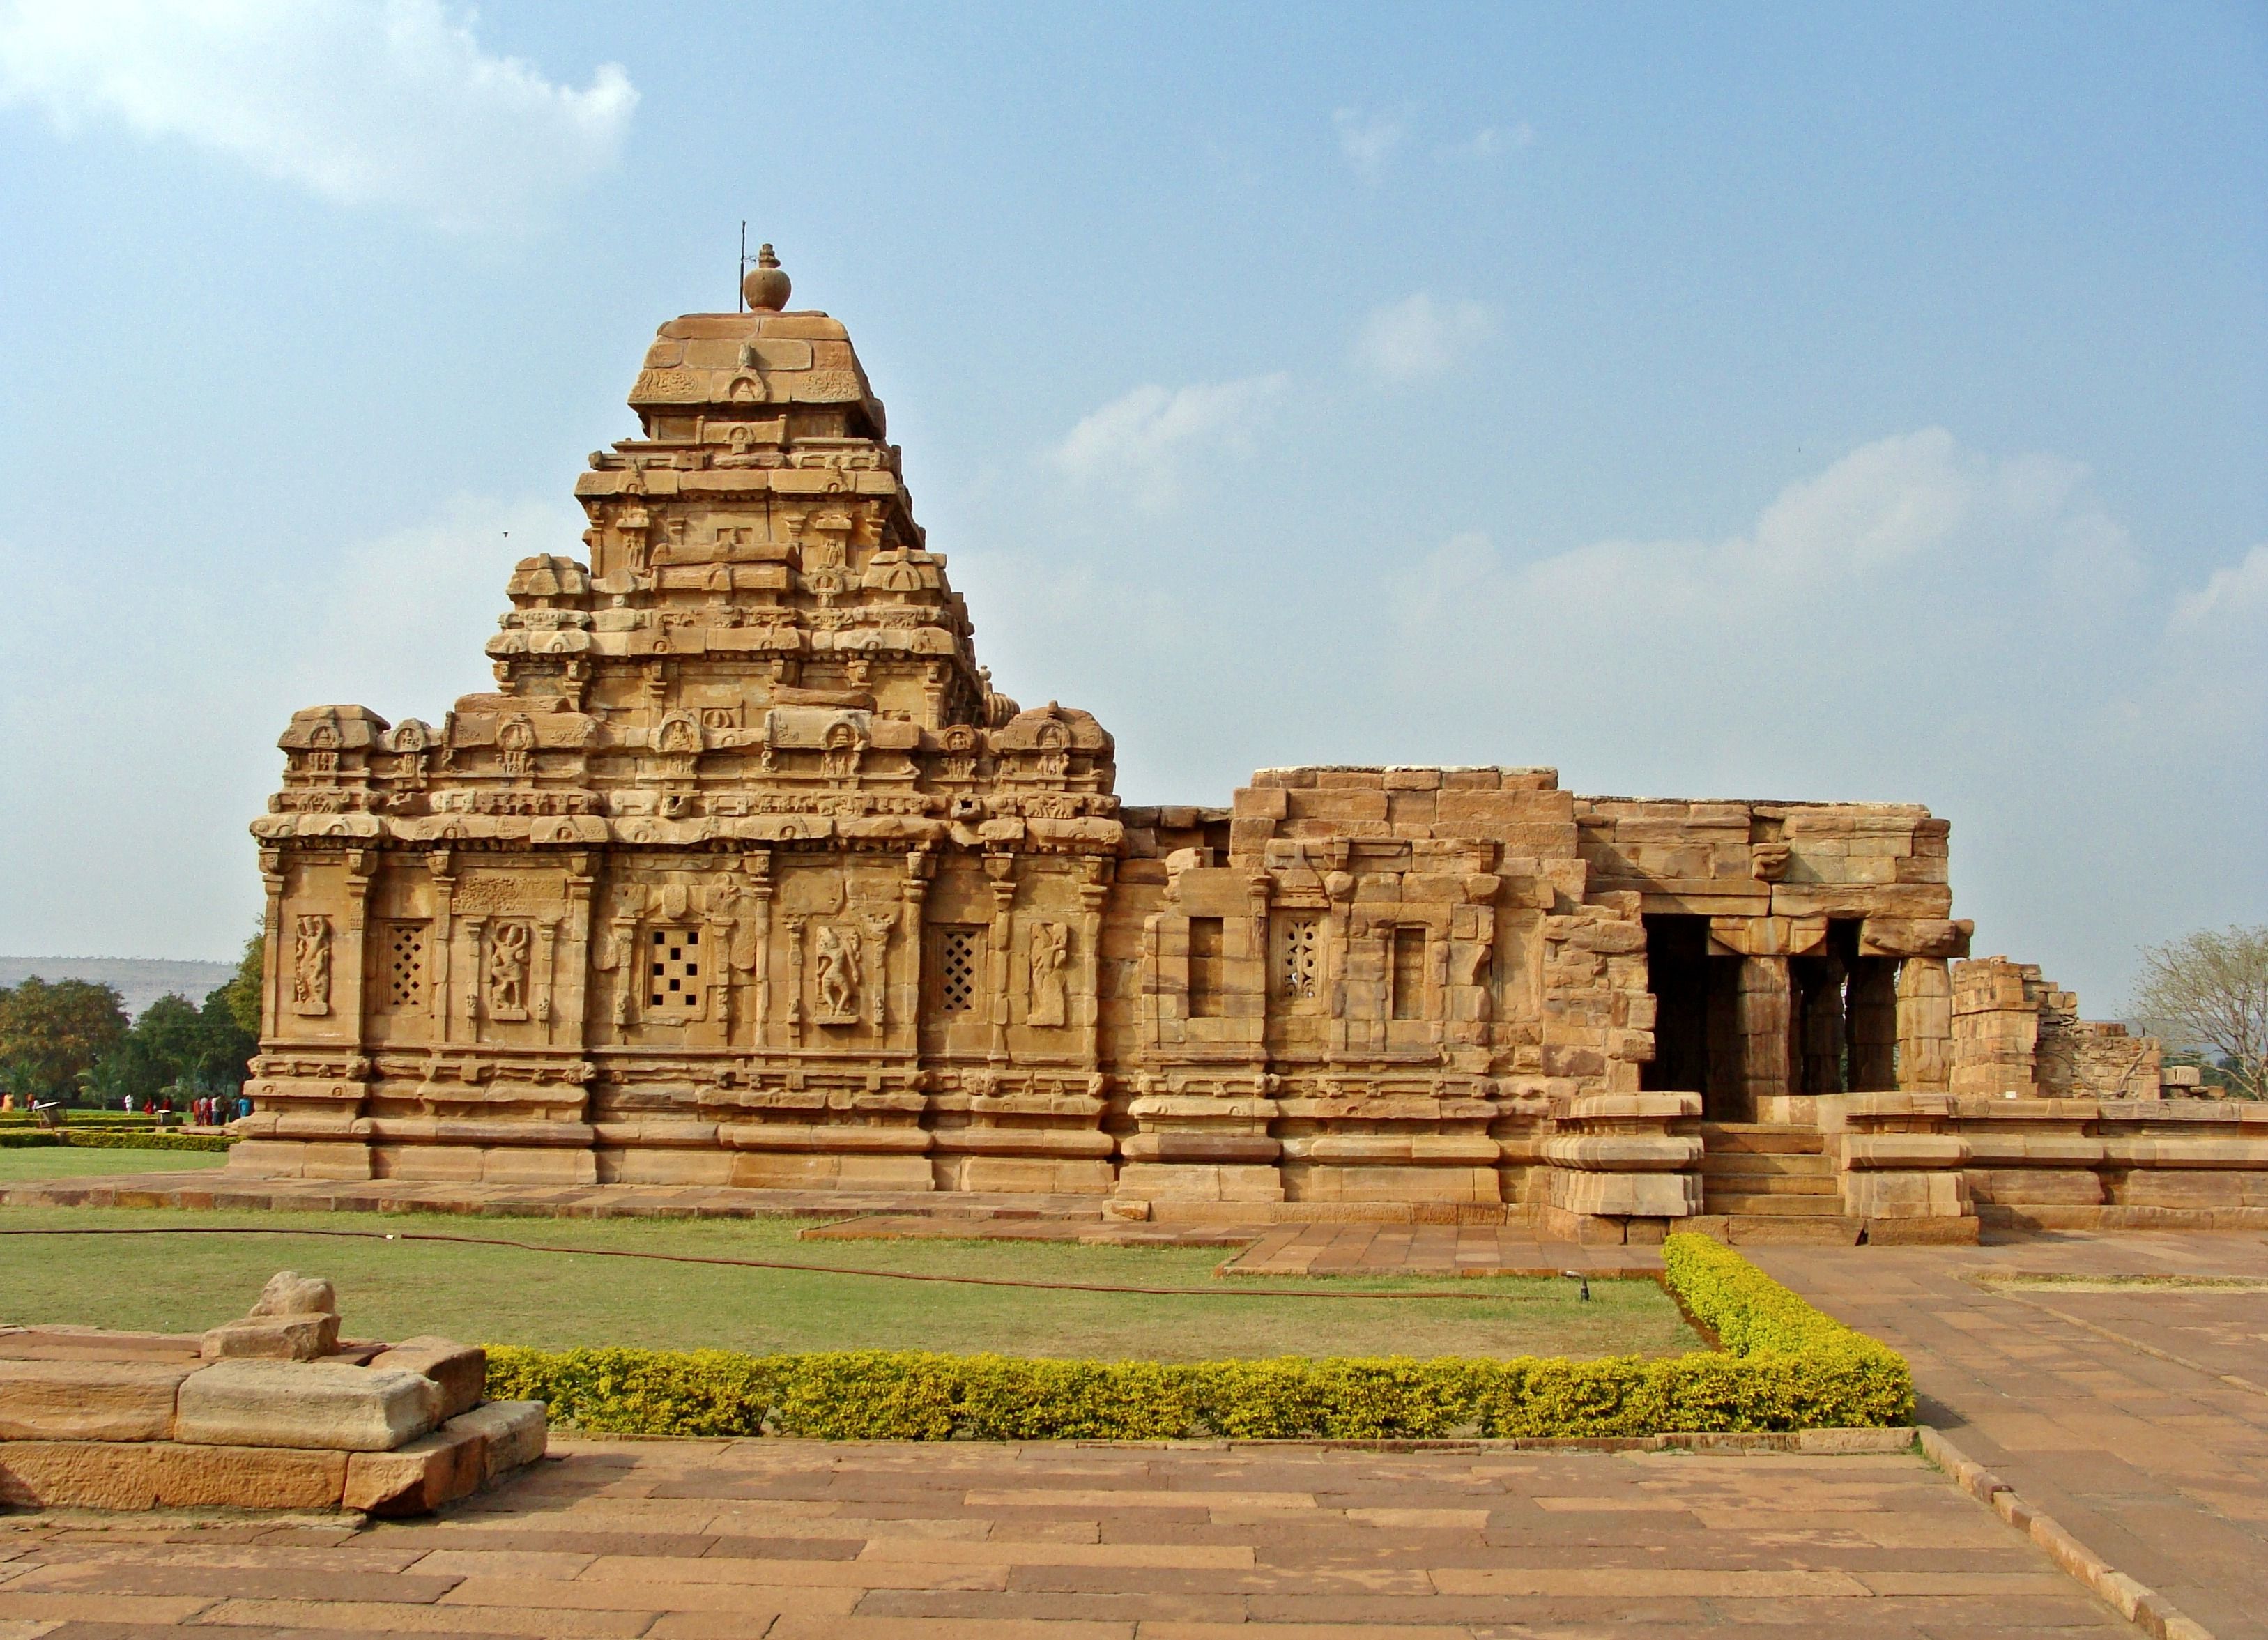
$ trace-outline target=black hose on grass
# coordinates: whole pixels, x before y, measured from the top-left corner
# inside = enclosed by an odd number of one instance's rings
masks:
[[[939,1283],[1168,1297],[1261,1297],[1311,1299],[1491,1299],[1499,1302],[1543,1301],[1544,1293],[1311,1291],[1225,1286],[1219,1288],[1162,1287],[924,1273],[733,1257],[534,1244],[513,1239],[430,1232],[325,1229],[275,1229],[261,1226],[4,1228],[0,1236],[122,1236],[266,1235],[412,1241],[504,1247],[529,1252],[747,1268]]]

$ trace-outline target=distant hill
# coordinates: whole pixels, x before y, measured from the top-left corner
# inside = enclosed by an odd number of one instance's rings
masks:
[[[112,985],[119,991],[129,1015],[136,1016],[158,998],[172,993],[200,1004],[208,993],[233,976],[235,965],[228,962],[103,958],[29,958],[0,956],[0,987],[8,987],[34,974],[51,982],[74,979]]]

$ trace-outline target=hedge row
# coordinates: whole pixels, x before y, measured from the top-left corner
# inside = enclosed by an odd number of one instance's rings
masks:
[[[82,1107],[64,1107],[66,1119],[73,1126],[99,1126],[117,1129],[152,1129],[157,1126],[154,1116],[138,1112],[129,1114],[115,1109],[92,1109]],[[26,1107],[0,1113],[0,1129],[13,1127],[37,1127],[38,1117]]]
[[[1697,1237],[1676,1235],[1665,1249],[1670,1285],[1723,1342],[1723,1349],[1662,1359],[1292,1358],[1186,1364],[1057,1360],[875,1350],[753,1356],[721,1350],[489,1349],[489,1395],[545,1401],[551,1419],[592,1432],[687,1436],[787,1436],[868,1439],[1285,1438],[1625,1437],[1664,1432],[1894,1425],[1911,1421],[1913,1389],[1904,1357],[1817,1312],[1732,1252]]]
[[[0,1132],[0,1148],[35,1148],[45,1147],[142,1149],[180,1151],[226,1151],[233,1141],[221,1135],[195,1135],[144,1130],[115,1132],[67,1129],[57,1130],[30,1129]]]

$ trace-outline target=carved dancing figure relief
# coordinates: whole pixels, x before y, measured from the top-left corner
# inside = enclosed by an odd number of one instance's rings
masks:
[[[855,929],[839,923],[821,924],[818,934],[816,984],[819,1018],[826,1023],[851,1023],[858,1017],[860,937]]]
[[[491,1018],[518,1021],[527,1018],[527,982],[533,939],[532,925],[525,922],[505,921],[496,924],[488,952],[488,1009]]]
[[[331,957],[331,925],[328,916],[305,913],[296,917],[294,930],[292,994],[294,1012],[303,1016],[324,1016],[329,1012]]]
[[[1066,1001],[1063,970],[1068,956],[1068,927],[1063,923],[1042,921],[1031,924],[1028,936],[1029,1003],[1027,1022],[1034,1026],[1059,1026],[1066,1022]]]

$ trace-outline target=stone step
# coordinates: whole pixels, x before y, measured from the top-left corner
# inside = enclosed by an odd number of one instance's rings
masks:
[[[1763,1195],[1704,1191],[1704,1213],[1762,1217],[1841,1217],[1840,1195]]]
[[[1822,1154],[1734,1151],[1705,1151],[1701,1163],[1703,1173],[1712,1176],[1771,1177],[1831,1177],[1836,1170],[1833,1159]]]
[[[1704,1173],[1703,1179],[1705,1192],[1711,1195],[1808,1197],[1840,1196],[1840,1180],[1832,1174],[1815,1176],[1794,1176],[1771,1174],[1718,1174]]]
[[[1857,1245],[1863,1226],[1860,1219],[1843,1217],[1754,1217],[1706,1212],[1681,1221],[1676,1228],[1708,1236],[1733,1246],[1774,1245]]]
[[[1782,1154],[1824,1154],[1825,1136],[1815,1129],[1793,1128],[1767,1124],[1737,1124],[1703,1122],[1695,1126],[1708,1151]]]

